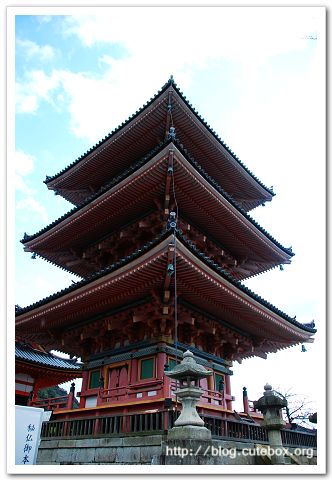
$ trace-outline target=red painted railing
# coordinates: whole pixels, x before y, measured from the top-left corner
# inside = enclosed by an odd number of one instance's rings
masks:
[[[203,392],[201,396],[200,403],[208,403],[214,405],[225,407],[225,395],[223,391],[219,391],[207,389],[203,389],[202,388]],[[175,381],[171,381],[170,386],[171,392],[175,391],[177,387]]]
[[[109,403],[119,401],[117,400],[131,399],[136,401],[138,397],[137,398],[137,393],[147,394],[150,391],[155,391],[157,397],[163,387],[163,380],[151,380],[149,381],[133,384],[106,389],[100,389],[98,393],[99,399],[102,403]]]
[[[48,411],[52,410],[53,411],[57,409],[62,409],[66,408],[71,409],[73,405],[73,400],[70,394],[69,395],[50,398],[33,400],[30,402],[30,406],[41,408],[43,408]]]

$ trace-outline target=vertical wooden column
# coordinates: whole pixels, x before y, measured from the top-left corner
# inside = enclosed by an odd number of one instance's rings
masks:
[[[74,381],[71,385],[70,391],[68,395],[67,403],[66,408],[69,409],[73,409],[73,405],[75,393],[75,384]]]
[[[249,413],[249,407],[248,396],[246,387],[243,387],[243,409],[244,413]]]
[[[35,383],[33,387],[33,389],[30,393],[28,402],[28,406],[33,406],[35,401],[38,399],[38,389],[39,389],[36,383]]]
[[[130,368],[130,375],[128,379],[130,384],[134,384],[137,383],[139,377],[138,366],[138,360],[137,358],[133,358],[131,359]],[[132,395],[129,395],[129,398],[132,398]],[[134,395],[135,395],[136,398],[136,392]]]
[[[89,373],[88,371],[84,371],[83,373],[82,371],[82,383],[81,392],[80,403],[79,407],[82,408],[86,407],[85,406],[85,397],[84,395],[88,388]]]
[[[230,396],[231,396],[231,390],[230,375],[225,374],[225,393]],[[227,399],[226,402],[226,407],[228,410],[232,410],[232,401],[229,399]]]
[[[167,356],[165,352],[158,352],[157,357],[157,379],[163,381],[163,386],[161,392],[161,396],[166,397],[170,396],[169,387],[169,379],[164,374],[164,367],[167,362]]]

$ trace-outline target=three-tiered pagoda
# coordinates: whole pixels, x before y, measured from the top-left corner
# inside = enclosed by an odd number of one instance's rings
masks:
[[[245,287],[240,281],[289,262],[293,255],[292,249],[284,247],[250,217],[249,211],[272,200],[274,193],[257,179],[204,121],[187,101],[171,77],[159,92],[128,120],[65,169],[45,181],[48,188],[74,204],[73,209],[34,235],[24,235],[24,249],[82,278],[76,283],[17,312],[16,319],[17,334],[29,341],[81,358],[85,363],[79,409],[74,415],[91,415],[103,409],[114,412],[157,410],[175,402],[175,383],[164,374],[189,348],[201,365],[213,372],[200,383],[204,390],[199,411],[219,416],[231,414],[233,400],[230,381],[232,362],[255,356],[266,358],[267,354],[299,343],[310,342],[315,331],[313,324],[301,324]]]

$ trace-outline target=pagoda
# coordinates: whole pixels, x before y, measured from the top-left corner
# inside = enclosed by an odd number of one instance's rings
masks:
[[[212,373],[199,381],[203,392],[197,411],[220,416],[232,415],[231,363],[255,356],[266,358],[268,353],[313,340],[314,324],[302,324],[257,295],[240,282],[246,279],[290,262],[293,255],[292,249],[283,246],[249,216],[249,211],[272,200],[274,192],[257,179],[192,107],[171,77],[158,93],[130,118],[62,171],[45,180],[47,187],[73,204],[72,210],[33,235],[25,234],[22,242],[26,251],[80,277],[76,283],[27,307],[20,308],[16,315],[16,332],[27,341],[40,343],[46,350],[57,350],[82,359],[84,363],[80,405],[74,415],[97,415],[101,408],[112,413],[160,410],[176,403],[176,382],[165,375],[165,370],[173,368],[187,349],[194,353],[196,361]]]

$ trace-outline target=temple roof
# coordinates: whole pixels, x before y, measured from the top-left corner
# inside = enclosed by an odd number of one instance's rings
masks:
[[[62,330],[75,324],[89,321],[92,315],[102,316],[110,307],[119,308],[146,297],[155,289],[162,291],[169,258],[170,249],[176,247],[177,264],[177,283],[181,298],[213,315],[221,317],[230,324],[240,328],[252,336],[256,336],[281,345],[279,348],[306,341],[311,341],[311,337],[316,331],[313,324],[302,324],[256,294],[236,280],[214,262],[203,254],[178,231],[174,234],[167,229],[154,242],[150,242],[133,254],[95,274],[33,304],[17,311],[16,322],[18,334],[25,335],[51,335],[51,331],[56,331],[58,336]]]
[[[259,273],[282,263],[288,263],[293,254],[291,249],[284,247],[262,227],[214,180],[206,172],[188,153],[178,141],[170,139],[133,164],[124,172],[89,197],[81,204],[33,235],[25,235],[22,241],[27,251],[34,252],[52,262],[81,276],[86,276],[90,271],[83,266],[84,261],[78,259],[75,267],[68,268],[66,262],[73,263],[71,257],[64,251],[81,250],[113,230],[155,208],[155,199],[164,200],[168,164],[167,159],[170,151],[174,152],[174,187],[179,208],[179,214],[192,219],[202,230],[215,239],[238,258],[250,258],[261,263],[253,274]],[[247,278],[250,274],[243,274],[238,278]],[[218,221],[223,217],[223,222]]]
[[[68,370],[72,370],[75,374],[80,372],[82,368],[82,364],[78,364],[76,360],[72,360],[61,358],[51,353],[47,353],[35,348],[30,345],[26,343],[16,342],[15,345],[15,356],[16,360],[37,364],[40,366],[50,367],[58,369]]]
[[[165,140],[170,126],[174,126],[176,136],[210,175],[247,211],[267,201],[271,200],[274,194],[271,188],[267,188],[241,161],[220,138],[190,104],[171,78],[154,97],[133,115],[114,130],[102,140],[68,166],[52,177],[48,176],[45,181],[48,187],[76,205],[83,201],[93,192],[125,170],[132,163]]]

